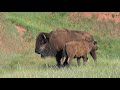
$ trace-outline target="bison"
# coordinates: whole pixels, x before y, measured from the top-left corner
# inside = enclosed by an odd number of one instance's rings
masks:
[[[52,56],[56,57],[57,66],[60,66],[60,61],[62,57],[62,51],[66,43],[72,41],[76,41],[85,40],[91,43],[95,43],[96,42],[93,37],[93,36],[88,33],[83,31],[73,30],[64,29],[62,30],[58,29],[54,31],[52,31],[49,33],[42,32],[37,36],[36,41],[35,51],[37,54],[41,54],[41,56],[42,58],[48,56]],[[93,48],[90,52],[90,55],[94,58],[92,59],[96,60],[96,53],[94,49]],[[65,60],[64,66],[65,65],[68,64]]]
[[[75,58],[77,58],[78,67],[80,64],[80,58],[83,58],[84,64],[85,66],[85,64],[88,59],[87,54],[90,53],[91,50],[94,49],[92,50],[97,50],[97,47],[95,43],[91,43],[87,41],[83,40],[79,41],[71,41],[65,44],[65,47],[63,49],[63,54],[62,58],[60,62],[61,62],[61,65],[63,65],[67,57],[67,61],[68,65],[70,64],[72,59]]]

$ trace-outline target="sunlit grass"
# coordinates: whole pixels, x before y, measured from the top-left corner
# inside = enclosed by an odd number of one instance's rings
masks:
[[[0,34],[4,36],[6,41],[7,41],[4,46],[11,48],[12,52],[2,51],[0,48],[0,77],[3,78],[119,78],[120,76],[120,38],[118,37],[112,37],[110,33],[107,31],[111,31],[114,27],[119,25],[120,24],[115,24],[112,22],[104,23],[97,21],[94,17],[91,19],[81,17],[78,21],[74,21],[69,18],[68,14],[63,12],[61,13],[55,13],[51,14],[50,12],[18,12],[8,12],[3,14],[5,14],[5,23],[4,21],[5,26],[1,28],[1,30],[0,31],[4,30],[4,34],[0,32]],[[94,61],[90,55],[88,55],[89,60],[86,66],[84,66],[82,61],[81,59],[81,64],[78,68],[75,58],[70,66],[70,67],[59,68],[56,66],[56,62],[54,57],[50,57],[43,59],[41,59],[39,55],[34,52],[35,44],[35,39],[38,34],[43,31],[45,32],[49,32],[56,29],[57,28],[64,28],[81,30],[90,32],[95,38],[98,43],[97,58],[97,64],[94,63]],[[18,25],[23,27],[30,31],[34,38],[30,41],[32,44],[27,46],[27,48],[23,48],[23,49],[19,51],[18,48],[25,44],[20,42],[19,33],[15,29],[14,25]],[[92,33],[92,31],[93,30],[96,32]],[[15,49],[16,51],[13,50]]]

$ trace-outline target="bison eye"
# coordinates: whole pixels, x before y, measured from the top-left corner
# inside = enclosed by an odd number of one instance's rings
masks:
[[[41,43],[42,44],[44,44],[48,42],[46,40],[42,40]]]

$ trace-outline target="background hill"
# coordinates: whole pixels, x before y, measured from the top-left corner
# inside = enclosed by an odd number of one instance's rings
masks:
[[[8,12],[4,13],[0,13],[0,66],[0,77],[75,77],[120,77],[120,44],[120,13],[118,12],[66,12]],[[73,60],[73,63],[70,68],[66,68],[60,69],[55,66],[56,63],[55,58],[49,57],[45,59],[41,59],[39,55],[35,54],[34,50],[35,46],[35,39],[38,34],[43,31],[45,32],[49,32],[57,29],[58,28],[64,29],[63,28],[86,31],[92,34],[95,38],[98,43],[98,52],[97,50],[98,64],[94,65],[93,59],[92,59],[89,54],[89,61],[87,66],[83,66],[82,63],[82,59],[81,62],[81,66],[77,68],[76,60]]]

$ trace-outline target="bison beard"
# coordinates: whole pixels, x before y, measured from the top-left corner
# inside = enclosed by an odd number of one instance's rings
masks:
[[[41,57],[44,58],[42,57],[52,56],[56,56],[56,52],[57,53],[54,49],[50,44],[46,43],[46,46],[44,50],[40,50]]]

